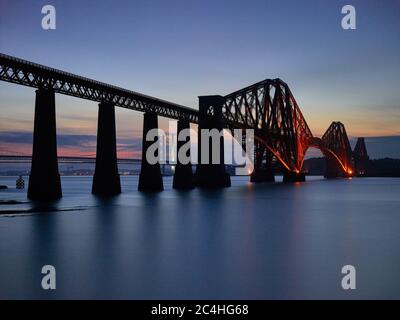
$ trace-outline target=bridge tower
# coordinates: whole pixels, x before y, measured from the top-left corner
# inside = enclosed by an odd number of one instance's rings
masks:
[[[51,89],[47,89],[41,88],[36,91],[34,124],[33,145],[31,169],[28,190],[28,198],[35,200],[54,200],[62,197],[61,185],[57,159],[56,117],[55,110],[55,92]]]
[[[224,154],[223,121],[222,114],[222,110],[225,99],[219,95],[213,95],[209,96],[199,96],[198,139],[198,161],[195,178],[196,184],[197,186],[207,188],[214,188],[229,187],[231,183],[229,174],[225,171]],[[220,134],[219,139],[219,150],[213,147],[213,142],[209,135],[212,129],[216,129]],[[216,153],[219,153],[218,161],[212,161],[217,157]],[[208,129],[203,131],[202,129]]]
[[[346,131],[344,125],[340,122],[333,122],[322,137],[322,142],[325,149],[330,151],[326,158],[326,172],[325,176],[326,178],[349,177],[353,175],[353,161],[352,152]],[[340,165],[338,165],[338,161],[340,161]]]
[[[369,167],[369,158],[366,147],[364,138],[360,137],[358,139],[353,152],[353,155],[355,170],[356,175],[361,176],[365,175],[368,171]]]
[[[96,160],[95,171],[93,179],[92,192],[94,194],[102,196],[112,196],[121,193],[120,179],[119,175],[117,162],[116,139],[115,110],[115,106],[111,103],[103,102],[99,104],[98,121],[97,143]]]

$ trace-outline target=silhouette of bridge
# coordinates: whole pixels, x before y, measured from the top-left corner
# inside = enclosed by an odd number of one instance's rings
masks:
[[[320,149],[327,159],[327,178],[353,176],[355,166],[354,159],[344,125],[334,121],[321,138],[314,137],[305,120],[298,105],[287,84],[279,79],[267,79],[227,95],[200,96],[198,110],[139,93],[3,54],[0,54],[0,80],[30,87],[36,88],[34,132],[31,170],[29,182],[28,197],[34,199],[56,199],[62,196],[57,159],[57,151],[55,109],[55,93],[62,94],[99,102],[97,142],[95,173],[93,180],[92,193],[105,196],[121,193],[116,153],[115,106],[144,112],[142,163],[139,181],[139,191],[158,191],[163,189],[163,185],[159,163],[150,164],[145,157],[147,149],[154,143],[145,139],[149,130],[158,128],[158,116],[178,120],[178,133],[190,127],[190,123],[197,123],[199,129],[242,129],[244,134],[246,129],[254,129],[255,145],[254,170],[251,175],[251,182],[274,181],[273,165],[278,162],[284,169],[284,182],[304,181],[305,177],[302,168],[307,148],[314,147]],[[204,136],[198,135],[198,165],[193,176],[191,163],[181,163],[178,157],[174,177],[173,188],[186,189],[196,186],[211,188],[230,186],[230,178],[225,170],[223,146],[223,137],[221,137],[220,164],[213,164],[211,160],[213,156],[211,149],[208,163],[200,162]],[[177,142],[178,152],[190,138]],[[244,144],[245,140],[238,142]]]

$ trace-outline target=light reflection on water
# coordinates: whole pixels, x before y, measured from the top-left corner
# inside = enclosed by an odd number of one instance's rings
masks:
[[[123,194],[109,199],[102,199],[91,195],[91,177],[62,177],[64,198],[49,204],[27,202],[25,193],[14,189],[0,191],[0,200],[18,200],[26,203],[1,205],[0,210],[22,210],[46,211],[22,216],[18,214],[0,217],[0,298],[97,298],[164,299],[190,298],[197,299],[264,299],[287,298],[400,298],[400,229],[400,179],[379,179],[325,180],[319,177],[309,178],[309,182],[298,184],[249,184],[246,177],[233,177],[231,188],[213,191],[195,189],[187,192],[179,192],[171,189],[171,178],[165,178],[166,191],[148,195],[136,192],[137,176],[122,177]],[[341,266],[351,264],[357,268],[357,290],[349,292],[341,289]],[[57,290],[50,292],[41,289],[41,266],[51,264],[57,268]],[[0,184],[14,185],[15,178],[1,177]]]

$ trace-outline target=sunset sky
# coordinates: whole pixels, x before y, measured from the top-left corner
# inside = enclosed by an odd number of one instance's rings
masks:
[[[263,1],[174,1],[72,1],[0,0],[0,52],[67,71],[195,108],[198,108],[198,95],[219,94],[223,95],[266,78],[280,78],[288,83],[314,135],[322,135],[332,121],[343,121],[350,137],[365,136],[372,157],[400,157],[400,0],[374,1],[369,0]],[[31,150],[35,93],[33,89],[0,82],[0,154],[30,154]],[[58,145],[59,155],[85,155],[94,156],[96,143],[97,103],[60,95],[56,95]],[[140,113],[117,108],[117,128],[119,157],[137,157],[140,153],[142,118]],[[341,26],[341,7],[351,3],[357,11],[357,30],[343,30]],[[41,9],[46,3],[56,7],[56,30],[42,30],[41,25]],[[167,119],[162,119],[161,126],[167,128]]]

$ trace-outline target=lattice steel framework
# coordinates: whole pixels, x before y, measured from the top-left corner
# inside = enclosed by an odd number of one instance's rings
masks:
[[[363,138],[358,138],[358,139],[353,152],[354,159],[361,160],[369,160],[369,158],[365,143],[365,139]]]
[[[152,112],[157,114],[157,115],[173,119],[186,119],[196,124],[198,120],[198,111],[190,108],[146,95],[90,79],[17,58],[0,53],[0,80],[35,88],[53,89],[57,93],[63,94],[89,100],[100,102],[110,102],[117,106],[143,112]]]
[[[267,153],[265,149],[258,147],[264,154],[269,153],[275,156],[284,166],[287,170],[299,172],[301,169],[305,153],[312,138],[312,134],[287,84],[279,79],[268,79],[225,96],[225,104],[223,110],[224,117],[229,128],[255,129],[255,136],[259,143],[267,148]],[[255,154],[256,160],[265,157],[263,154]]]
[[[334,155],[339,161],[344,171],[349,174],[353,174],[353,163],[352,152],[351,148],[346,131],[345,126],[340,122],[332,122],[332,123],[323,136],[322,135],[323,148],[334,154]]]
[[[362,175],[366,174],[369,168],[369,158],[364,138],[358,138],[357,142],[353,151],[354,167],[358,175]]]
[[[324,135],[322,139],[313,137],[312,133],[307,124],[298,105],[287,84],[279,79],[268,79],[234,92],[226,96],[223,113],[227,127],[231,129],[255,129],[255,137],[257,141],[255,159],[255,166],[259,165],[263,160],[270,164],[272,155],[288,170],[294,172],[300,172],[302,168],[306,151],[310,147],[319,148],[326,156],[336,160],[340,169],[348,174],[352,167],[351,151],[347,135],[344,126],[339,122],[333,122]]]

